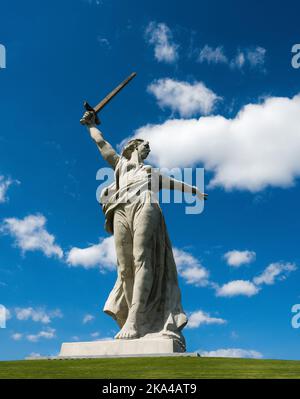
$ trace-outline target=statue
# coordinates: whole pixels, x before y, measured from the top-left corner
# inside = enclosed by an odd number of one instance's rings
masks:
[[[180,290],[178,285],[177,270],[164,218],[156,196],[157,192],[162,188],[176,189],[195,194],[202,199],[207,199],[207,194],[201,193],[198,188],[160,174],[156,169],[143,163],[150,152],[149,142],[142,139],[133,139],[126,144],[121,154],[118,154],[104,138],[102,133],[96,126],[97,121],[96,111],[87,105],[81,123],[85,125],[91,137],[96,144],[102,156],[115,171],[115,182],[102,191],[100,200],[105,216],[105,225],[106,231],[114,235],[117,258],[117,280],[104,306],[104,311],[115,319],[121,329],[114,339],[129,339],[162,337],[171,338],[178,341],[183,351],[185,350],[185,341],[181,331],[187,323],[187,318],[182,307]]]

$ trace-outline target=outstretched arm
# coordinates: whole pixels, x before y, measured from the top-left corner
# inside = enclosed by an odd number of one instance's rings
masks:
[[[93,112],[87,111],[83,116],[84,121],[85,119],[85,124],[90,135],[96,144],[102,156],[114,169],[120,157],[110,144],[104,139],[102,133],[96,126],[95,121],[95,117]]]
[[[181,181],[175,179],[166,175],[160,175],[160,189],[179,190],[183,192],[194,194],[196,194],[199,198],[203,200],[207,200],[207,194],[201,192],[196,186],[192,186],[188,184]]]

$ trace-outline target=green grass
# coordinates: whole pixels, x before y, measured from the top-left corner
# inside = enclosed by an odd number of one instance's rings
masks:
[[[300,361],[265,360],[247,359],[180,357],[161,357],[159,358],[127,358],[64,360],[36,360],[14,361],[4,361],[0,362],[0,378],[20,378],[24,379],[29,378],[35,379],[42,378],[68,378],[81,379],[90,378],[105,379],[124,378],[128,379],[133,378],[165,378],[169,379],[176,378],[255,378],[300,378]]]

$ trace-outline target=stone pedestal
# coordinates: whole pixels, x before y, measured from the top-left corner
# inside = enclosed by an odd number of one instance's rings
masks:
[[[109,340],[101,341],[83,342],[63,343],[61,349],[59,356],[61,358],[67,358],[94,357],[103,356],[152,355],[182,353],[184,352],[182,348],[175,339],[164,338],[146,339],[123,340]]]

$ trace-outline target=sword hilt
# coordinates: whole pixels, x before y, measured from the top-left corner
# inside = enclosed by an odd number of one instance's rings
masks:
[[[95,122],[98,126],[101,123],[99,118],[93,107],[91,107],[89,103],[86,100],[84,103],[84,109],[85,107],[86,111],[93,112],[95,116]],[[83,119],[80,119],[80,123],[83,125],[87,124],[86,123],[86,122],[85,118],[81,118]]]

